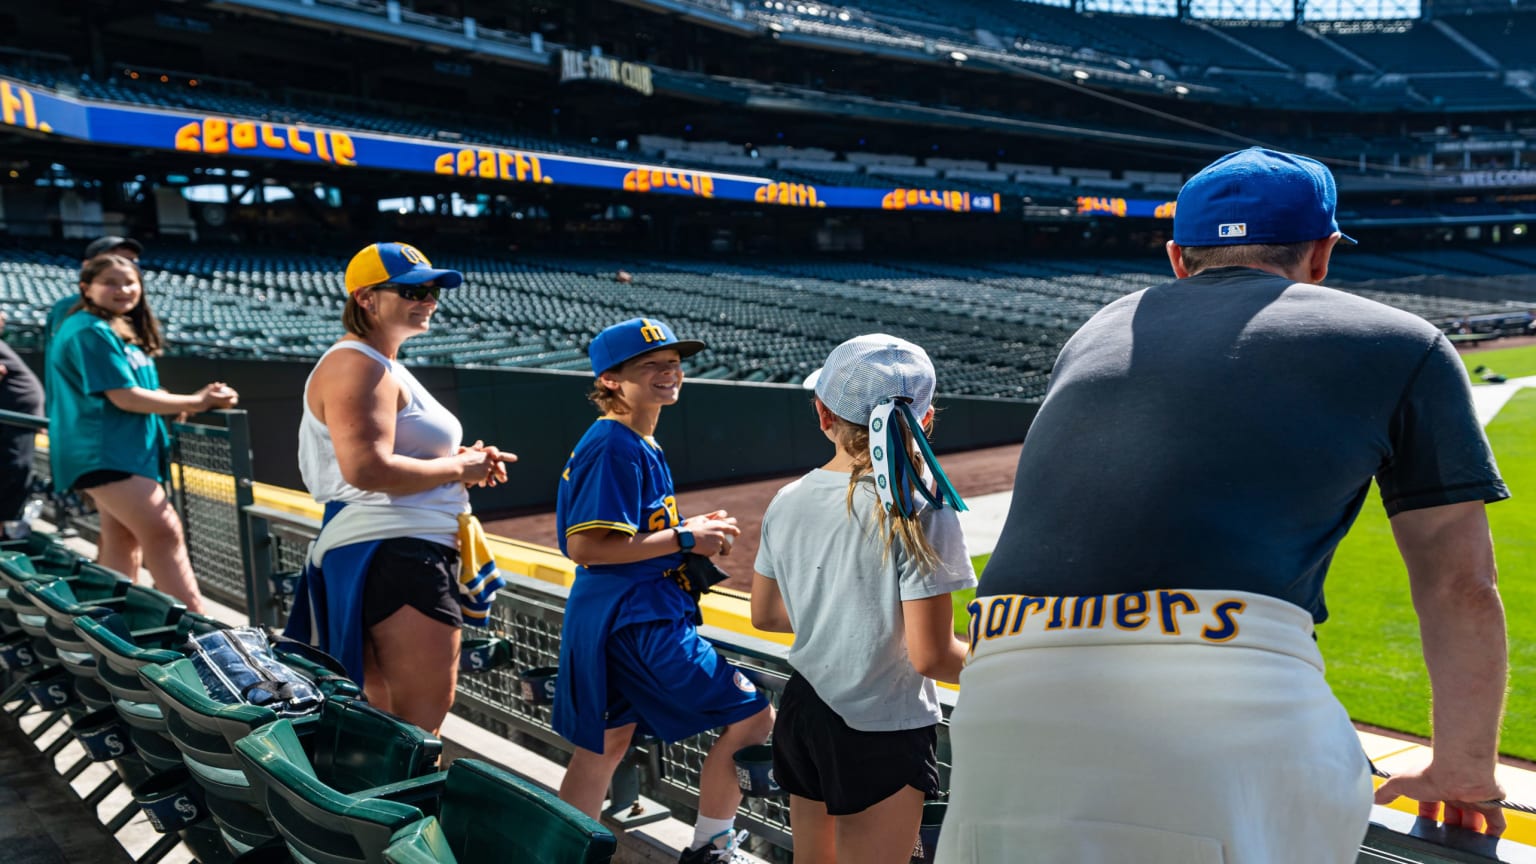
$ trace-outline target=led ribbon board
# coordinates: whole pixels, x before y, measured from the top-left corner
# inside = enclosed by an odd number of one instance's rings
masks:
[[[15,80],[0,78],[0,119],[8,126],[90,143],[203,154],[324,163],[347,169],[374,169],[467,177],[518,183],[530,183],[813,208],[999,213],[1000,195],[940,188],[844,187],[782,182],[765,178],[465,144],[447,146],[442,143],[316,126],[89,102],[53,94]]]
[[[1176,202],[1164,200],[1133,199],[1099,196],[1078,196],[1076,200],[1078,214],[1083,215],[1111,216],[1119,218],[1144,218],[1173,219],[1176,209]]]

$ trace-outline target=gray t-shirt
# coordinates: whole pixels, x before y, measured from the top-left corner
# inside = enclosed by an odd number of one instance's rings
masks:
[[[914,670],[905,645],[902,602],[927,598],[974,586],[976,581],[955,510],[925,509],[920,515],[925,533],[942,563],[937,572],[922,572],[896,538],[886,556],[874,512],[879,502],[871,481],[861,481],[851,515],[847,508],[848,473],[817,469],[779,490],[765,512],[755,571],[777,582],[796,636],[787,660],[850,727],[863,731],[893,731],[933,726],[941,717],[935,684]]]
[[[1411,509],[1509,497],[1470,400],[1468,377],[1452,346],[1435,328],[1416,316],[1355,296],[1246,268],[1220,268],[1135,293],[1108,305],[1071,338],[1059,356],[1048,392],[1023,446],[1009,516],[982,579],[979,594],[1090,595],[1169,588],[1240,589],[1288,600],[1324,621],[1323,581],[1336,548],[1359,512],[1374,476],[1389,516]]]

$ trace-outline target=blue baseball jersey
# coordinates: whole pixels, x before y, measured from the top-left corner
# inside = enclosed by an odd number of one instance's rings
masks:
[[[618,420],[601,418],[592,425],[575,447],[562,473],[557,498],[557,527],[561,552],[566,552],[567,539],[573,534],[593,530],[610,530],[632,535],[663,530],[680,524],[671,473],[661,448],[652,438],[643,437]],[[655,576],[680,564],[683,558],[680,550],[677,554],[620,565],[601,565],[593,569],[614,575]]]
[[[621,719],[611,715],[608,646],[609,636],[623,627],[650,622],[684,622],[692,628],[693,601],[665,572],[683,563],[681,550],[654,558],[622,564],[579,566],[566,605],[562,631],[560,666],[552,724],[559,734],[581,747],[600,753],[604,729]],[[660,445],[618,421],[604,418],[595,422],[578,442],[561,475],[557,499],[557,529],[562,552],[567,552],[568,537],[584,531],[615,531],[631,535],[663,530],[680,524],[672,478]]]

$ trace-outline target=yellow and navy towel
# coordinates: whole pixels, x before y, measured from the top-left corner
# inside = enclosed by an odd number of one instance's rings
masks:
[[[500,573],[481,523],[473,514],[465,513],[458,516],[458,534],[460,558],[459,599],[464,623],[482,627],[487,626],[495,593],[506,584]]]

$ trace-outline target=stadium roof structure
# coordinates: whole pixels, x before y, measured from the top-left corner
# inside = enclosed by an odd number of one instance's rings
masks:
[[[618,0],[624,4],[745,37],[776,40],[783,45],[1035,77],[1098,90],[1115,90],[1178,99],[1316,111],[1361,112],[1536,111],[1536,62],[1528,46],[1536,41],[1536,17],[1529,1],[1461,0],[1437,3],[1420,0],[924,0],[862,0],[848,5],[800,0]],[[208,7],[396,40],[406,37],[437,50],[462,50],[482,59],[530,68],[549,65],[550,45],[541,36],[481,27],[474,18],[424,13],[376,0],[213,0]]]

